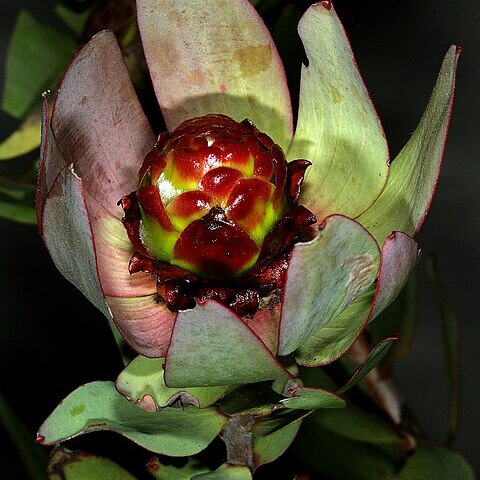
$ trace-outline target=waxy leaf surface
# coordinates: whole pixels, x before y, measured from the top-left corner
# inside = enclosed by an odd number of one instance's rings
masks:
[[[383,359],[388,352],[392,345],[397,339],[396,337],[392,337],[383,340],[374,347],[362,363],[358,367],[352,375],[348,382],[335,393],[344,393],[355,386]]]
[[[148,472],[155,478],[158,480],[189,480],[196,475],[210,472],[210,470],[195,459],[189,459],[183,467],[176,467],[172,465],[164,465],[157,458],[153,458],[148,462],[147,467]]]
[[[70,451],[61,447],[53,451],[50,460],[48,471],[48,480],[136,480],[134,476],[110,459],[80,451]]]
[[[334,393],[323,389],[306,387],[300,387],[294,389],[290,392],[292,396],[280,401],[285,407],[293,409],[309,410],[339,408],[343,408],[345,405],[345,400]]]
[[[213,405],[216,401],[220,399],[225,392],[225,387],[216,387],[170,388],[165,385],[163,367],[165,360],[164,358],[149,358],[138,356],[124,369],[117,379],[116,384],[117,390],[126,398],[146,410],[152,409],[155,410],[166,406],[177,405],[181,407],[192,405],[203,408]]]
[[[219,468],[212,472],[195,475],[191,480],[252,480],[252,475],[250,470],[247,466],[241,465],[226,464],[220,466]]]
[[[364,228],[354,221],[342,216],[335,215],[328,218],[312,241],[294,246],[290,260],[285,285],[281,321],[279,354],[284,355],[289,354],[303,344],[313,334],[323,328],[328,328],[332,320],[351,305],[374,281],[377,275],[379,263],[379,249],[374,239]],[[344,332],[339,330],[337,335],[341,337]]]
[[[150,295],[135,298],[105,297],[116,325],[122,335],[127,340],[129,345],[137,352],[145,356],[152,357],[163,357],[166,353],[176,316],[176,314],[170,311],[165,304],[157,303],[156,295]],[[137,321],[140,317],[141,321]]]
[[[220,431],[227,419],[216,409],[178,408],[166,408],[156,412],[146,412],[119,395],[112,382],[101,382],[97,381],[81,386],[62,401],[40,428],[38,437],[42,444],[49,445],[95,430],[111,430],[124,436],[146,449],[156,453],[173,456],[186,456],[195,454],[207,447]]]
[[[134,190],[138,182],[138,171],[146,154],[153,146],[155,138],[134,91],[123,56],[113,33],[107,30],[99,33],[77,54],[67,70],[57,92],[51,120],[53,134],[57,142],[60,152],[67,162],[74,164],[76,173],[81,177],[85,188],[108,212],[120,219],[123,215],[123,210],[116,205],[120,198]]]
[[[282,64],[268,30],[254,8],[245,0],[209,0],[201,2],[193,2],[186,0],[137,0],[138,21],[144,50],[153,83],[168,129],[172,130],[186,119],[210,113],[224,113],[239,121],[248,118],[254,122],[260,130],[268,134],[284,149],[288,148],[292,134],[292,118],[289,94]]]
[[[457,61],[461,50],[453,45],[448,51],[443,61],[437,81],[427,107],[417,128],[404,147],[392,163],[385,188],[377,200],[358,220],[382,243],[393,230],[402,231],[410,235],[417,234],[429,209],[437,182],[443,156],[453,103]]]
[[[165,375],[166,384],[171,387],[208,386],[230,385],[280,379],[287,379],[291,376],[275,358],[268,349],[240,317],[227,308],[211,300],[198,304],[195,309],[179,312],[173,332],[166,360]]]
[[[397,232],[388,237],[382,249],[380,266],[376,288],[372,286],[366,290],[346,309],[328,323],[320,327],[296,352],[297,363],[310,366],[327,364],[341,356],[352,344],[373,315],[377,315],[392,302],[397,294],[405,284],[416,262],[418,249],[414,240],[402,233]]]
[[[293,142],[288,154],[289,159],[303,158],[311,161],[312,165],[307,171],[300,201],[307,206],[321,220],[332,213],[340,213],[354,218],[367,209],[379,195],[386,180],[388,168],[388,151],[382,128],[358,70],[345,32],[330,2],[318,2],[309,8],[299,23],[299,33],[304,45],[309,63],[308,67],[303,66],[302,72],[298,123]]]
[[[42,222],[43,228],[43,236],[48,249],[59,271],[71,282],[101,311],[108,317],[108,313],[100,286],[96,266],[96,261],[91,229],[84,194],[83,182],[74,171],[71,165],[62,170],[53,185],[44,206]]]
[[[303,419],[299,419],[274,432],[266,435],[262,435],[257,433],[253,433],[253,462],[255,469],[262,465],[272,462],[284,454],[295,438],[300,428]]]

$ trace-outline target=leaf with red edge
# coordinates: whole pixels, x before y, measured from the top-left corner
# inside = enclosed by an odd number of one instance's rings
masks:
[[[226,307],[214,301],[207,300],[202,303],[198,302],[195,309],[179,312],[176,321],[166,359],[165,374],[165,383],[171,387],[206,386],[229,385],[260,382],[260,381],[290,378],[290,374],[275,358],[265,345],[245,323],[242,319]]]
[[[134,90],[120,49],[113,33],[107,30],[99,33],[77,53],[61,81],[56,97],[51,120],[53,134],[58,144],[59,150],[68,163],[74,163],[76,173],[82,178],[85,189],[111,214],[120,218],[123,212],[117,204],[121,197],[129,193],[136,188],[138,180],[137,174],[145,156],[155,143],[155,137],[143,112]]]
[[[94,244],[90,222],[85,201],[83,183],[71,166],[63,168],[53,184],[43,208],[42,220],[44,241],[59,271],[71,282],[103,313],[109,317],[100,285],[97,271]]]
[[[41,235],[43,231],[43,209],[49,192],[52,187],[53,183],[62,169],[67,165],[61,154],[51,131],[50,123],[51,107],[49,96],[49,92],[45,92],[42,96],[42,122],[40,156],[39,174],[37,182],[36,203],[37,221]]]
[[[404,288],[393,302],[373,321],[368,325],[368,334],[374,344],[393,334],[398,337],[398,341],[394,343],[389,351],[379,365],[380,375],[383,378],[388,377],[392,369],[398,360],[407,354],[413,341],[416,322],[417,318],[416,303],[416,294],[417,296],[415,268]]]
[[[226,387],[198,387],[178,389],[167,388],[164,381],[164,358],[147,358],[138,356],[121,372],[116,381],[116,390],[133,403],[148,411],[154,411],[167,406],[178,406],[182,408],[192,405],[201,408],[209,407],[217,402],[225,394]]]
[[[145,54],[154,86],[168,129],[172,130],[185,119],[210,113],[224,113],[239,121],[249,117],[261,131],[267,132],[282,148],[288,148],[292,135],[292,115],[289,94],[282,64],[268,30],[255,10],[246,0],[193,2],[186,0],[137,0],[138,22]]]
[[[357,368],[347,383],[335,392],[338,394],[343,394],[352,388],[368,375],[373,368],[385,357],[391,347],[393,342],[397,341],[398,337],[391,337],[383,340],[374,347],[365,359]]]
[[[415,241],[402,232],[396,232],[388,237],[383,246],[377,284],[375,290],[371,287],[365,291],[344,311],[324,325],[307,340],[296,352],[297,362],[303,365],[313,366],[327,364],[341,356],[353,343],[371,318],[377,315],[393,301],[406,282],[416,262],[418,249]]]
[[[303,420],[301,418],[272,433],[265,435],[261,435],[257,433],[253,433],[253,466],[257,468],[265,464],[272,462],[281,456],[289,447],[294,440],[299,430]]]
[[[53,450],[48,467],[48,480],[138,480],[133,475],[116,463],[109,459],[81,451],[71,451],[62,447],[58,447]]]
[[[281,404],[288,408],[292,409],[309,410],[339,408],[345,407],[346,402],[335,393],[319,388],[303,387],[299,387],[288,391],[291,396],[280,401]]]
[[[173,465],[163,465],[158,458],[152,458],[147,464],[147,470],[152,476],[158,480],[191,480],[193,476],[197,475],[197,474],[210,472],[210,469],[201,464],[197,459],[190,458],[185,465],[181,467],[177,467]]]
[[[348,40],[331,2],[317,2],[308,9],[301,19],[298,28],[308,59],[308,67],[303,65],[300,92],[300,105],[296,132],[288,154],[289,159],[303,158],[311,161],[312,165],[307,169],[300,202],[305,205],[321,220],[331,214],[340,213],[354,218],[367,209],[379,195],[386,181],[388,169],[388,149],[381,125],[359,72]]]
[[[141,272],[130,276],[129,269],[129,263],[134,250],[121,221],[109,212],[86,191],[85,197],[95,244],[95,252],[100,283],[105,296],[122,297],[136,297],[150,295],[156,292],[156,281],[154,276]]]
[[[337,215],[327,218],[312,241],[295,245],[291,254],[284,288],[280,330],[279,355],[286,355],[297,349],[316,332],[329,327],[330,323],[365,291],[374,281],[377,275],[380,257],[378,246],[372,236],[360,225],[353,220]],[[338,334],[330,339],[332,343],[339,342],[345,333],[339,329]]]
[[[110,308],[115,323],[118,329],[129,345],[137,352],[147,357],[163,357],[166,353],[177,314],[169,310],[164,303],[157,303],[157,294],[145,296],[129,298],[121,297],[105,297]]]
[[[385,188],[373,205],[357,219],[382,243],[392,230],[401,230],[412,236],[418,232],[430,207],[440,171],[453,104],[457,62],[461,49],[453,45],[448,51],[443,62],[431,97],[419,124],[407,143],[392,163]]]
[[[195,454],[207,447],[220,432],[226,421],[226,417],[214,408],[198,409],[193,407],[183,408],[164,408],[157,412],[147,412],[134,405],[120,395],[115,389],[114,383],[97,381],[81,386],[64,399],[41,426],[37,436],[37,442],[48,446],[96,430],[107,430],[116,432],[152,452],[173,456],[186,456]]]

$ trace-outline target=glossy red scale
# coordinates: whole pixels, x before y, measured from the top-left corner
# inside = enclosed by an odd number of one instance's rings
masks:
[[[211,170],[203,176],[199,184],[199,189],[211,197],[219,204],[223,206],[228,198],[234,186],[240,179],[245,178],[243,174],[237,170],[229,167],[223,167],[223,166]]]
[[[254,162],[254,176],[267,181],[271,181],[274,170],[274,166],[271,153],[267,151],[263,151],[256,155]]]
[[[140,182],[147,171],[153,164],[157,163],[162,155],[162,151],[170,136],[170,133],[161,133],[158,138],[153,149],[148,153],[143,162],[139,172],[139,176]],[[153,181],[156,182],[156,179]]]
[[[174,215],[178,217],[187,219],[193,217],[198,218],[198,213],[202,216],[208,212],[212,206],[210,196],[201,191],[196,190],[182,193],[172,200],[166,208],[167,213],[170,215]]]
[[[125,214],[122,219],[122,223],[126,231],[130,241],[135,249],[134,255],[138,252],[144,255],[148,255],[148,253],[140,238],[139,231],[141,218],[137,192],[133,192],[128,195],[123,197],[118,203],[123,209]]]
[[[296,161],[289,162],[287,166],[287,177],[286,186],[287,192],[292,202],[296,204],[299,198],[301,190],[301,186],[303,182],[306,169],[311,165],[311,162],[307,160],[294,160]]]
[[[174,247],[174,259],[186,264],[195,271],[201,272],[206,278],[230,278],[235,276],[255,260],[259,252],[259,248],[243,230],[228,220],[222,209],[215,207],[204,217],[189,224],[180,236]]]
[[[241,171],[245,175],[251,175],[253,172],[253,157],[249,150],[245,146],[242,142],[229,142],[223,147],[222,156],[222,164],[229,167],[236,168]]]
[[[277,188],[276,189],[273,200],[275,210],[278,210],[282,201],[284,193],[287,177],[287,165],[282,150],[278,146],[274,145],[272,149],[274,169],[274,183]]]
[[[260,224],[263,220],[265,215],[265,206],[270,202],[274,192],[274,187],[271,183],[258,179],[254,178],[241,180],[235,184],[226,204],[225,210],[229,218],[247,230],[250,231]]]
[[[209,149],[208,154],[188,148],[177,148],[170,159],[171,165],[171,169],[175,172],[174,175],[178,182],[184,182],[187,184],[194,183],[198,183],[205,173],[216,164],[220,164],[220,158],[221,152],[215,149]]]
[[[151,186],[141,187],[138,191],[138,200],[140,204],[149,216],[157,220],[164,230],[169,231],[174,231],[174,228],[163,205],[159,192],[155,185],[149,185]]]

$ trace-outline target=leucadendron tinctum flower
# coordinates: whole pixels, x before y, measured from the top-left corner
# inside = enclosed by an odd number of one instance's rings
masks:
[[[159,438],[129,429],[115,417],[116,407],[99,413],[94,393],[109,399],[111,386],[91,384],[73,393],[41,428],[40,437],[45,444],[82,433],[93,425],[114,429],[154,451],[172,455],[189,455],[204,448],[223,427],[234,409],[212,410],[229,386],[271,381],[283,396],[275,408],[310,409],[343,403],[335,394],[300,385],[294,363],[313,367],[334,361],[350,347],[367,323],[381,312],[399,293],[416,261],[418,249],[414,239],[429,208],[439,172],[452,104],[458,48],[448,50],[432,96],[419,125],[395,160],[391,164],[383,131],[360,75],[344,31],[330,1],[318,2],[305,11],[298,28],[309,62],[302,70],[298,119],[295,127],[283,66],[267,28],[248,1],[137,0],[137,17],[147,64],[168,132],[153,132],[135,94],[114,35],[107,31],[99,33],[75,56],[56,93],[53,109],[44,101],[42,161],[38,187],[38,222],[43,238],[59,270],[101,310],[140,357],[117,379],[117,391],[147,410],[158,410],[168,424],[172,409],[166,408],[183,391],[183,400],[202,408],[185,410],[205,436],[199,441],[193,428],[191,445],[172,448]],[[254,467],[279,456],[298,430],[298,422],[277,452],[256,451]],[[80,396],[90,407],[73,421],[57,422]],[[162,395],[147,385],[163,386]],[[298,386],[282,391],[282,385]]]
[[[305,208],[296,205],[305,170],[310,162],[298,160],[287,163],[283,152],[268,135],[261,133],[248,119],[240,123],[224,115],[211,114],[185,121],[170,134],[161,134],[152,151],[147,154],[139,173],[139,188],[120,201],[126,215],[123,221],[135,251],[129,267],[131,273],[145,271],[156,275],[158,298],[174,311],[195,307],[195,302],[214,298],[242,316],[254,314],[258,307],[260,298],[283,286],[289,251],[293,243],[308,225],[315,223],[315,216]]]

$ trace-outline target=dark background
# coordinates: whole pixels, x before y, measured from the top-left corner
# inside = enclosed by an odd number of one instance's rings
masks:
[[[480,421],[479,357],[477,343],[480,338],[480,327],[477,307],[480,296],[478,285],[480,225],[478,219],[480,166],[477,149],[480,134],[478,86],[480,82],[479,45],[480,6],[475,0],[406,0],[399,2],[365,0],[361,2],[336,0],[335,4],[350,37],[359,65],[384,125],[393,158],[412,133],[426,104],[443,56],[450,44],[457,43],[466,48],[460,60],[456,100],[444,166],[433,206],[418,240],[424,252],[436,251],[447,294],[459,317],[462,341],[462,412],[460,428],[454,447],[467,455],[476,468],[480,469],[480,457],[477,446]],[[78,291],[60,276],[45,250],[35,227],[19,225],[0,220],[0,389],[21,418],[33,432],[61,399],[80,384],[97,379],[113,379],[122,367],[105,319]],[[396,380],[426,432],[436,441],[442,441],[446,429],[449,393],[444,358],[441,351],[441,329],[436,306],[423,270],[420,265],[417,337],[409,355],[396,368]],[[6,48],[16,15],[21,8],[27,8],[40,20],[51,20],[53,0],[2,0],[0,22],[0,68],[4,65]],[[7,474],[4,478],[23,478],[13,449],[7,445],[1,448],[0,472]],[[16,124],[4,114],[0,112],[1,138],[5,137]]]

